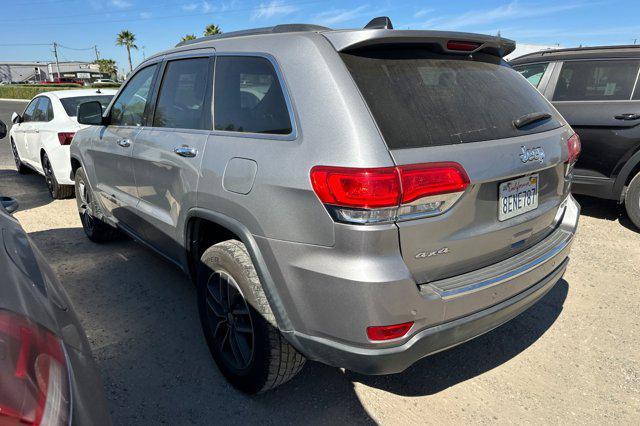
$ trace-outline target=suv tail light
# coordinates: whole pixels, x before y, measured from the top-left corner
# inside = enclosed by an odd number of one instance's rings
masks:
[[[26,318],[8,311],[0,310],[0,424],[5,425],[21,424],[34,425],[60,425],[67,424],[69,420],[70,400],[69,380],[65,353],[58,338],[47,330]]]
[[[382,168],[350,168],[326,166],[314,166],[311,171],[311,183],[320,200],[325,204],[336,220],[351,223],[378,223],[417,218],[440,214],[453,205],[469,184],[468,176],[460,164],[451,162],[441,162]]]
[[[59,132],[58,134],[58,138],[60,145],[70,145],[75,134],[74,132]]]
[[[567,140],[568,156],[566,163],[571,164],[575,163],[577,160],[581,151],[581,142],[579,137],[577,133],[573,133],[575,134]]]

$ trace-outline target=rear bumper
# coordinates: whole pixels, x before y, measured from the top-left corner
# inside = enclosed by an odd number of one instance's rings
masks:
[[[359,348],[320,338],[309,336],[296,335],[295,340],[314,358],[330,365],[342,367],[359,373],[376,375],[397,373],[403,371],[421,358],[460,344],[486,333],[512,319],[529,308],[543,297],[561,279],[569,260],[565,259],[560,266],[544,279],[532,287],[512,298],[490,308],[456,320],[420,331],[407,342],[400,346],[379,349]]]
[[[459,344],[492,330],[523,312],[545,295],[561,278],[569,261],[568,256],[578,223],[580,207],[573,198],[569,197],[556,229],[548,238],[525,252],[497,264],[450,279],[418,286],[413,282],[413,296],[403,280],[380,282],[359,283],[341,281],[341,288],[324,273],[321,285],[324,291],[314,293],[313,302],[307,303],[307,317],[312,319],[301,325],[313,325],[311,332],[298,328],[283,332],[290,342],[310,359],[366,374],[387,374],[401,372],[421,358]],[[353,338],[336,338],[331,326],[338,321],[343,327],[344,333],[363,333],[367,324],[397,324],[413,318],[416,324],[405,338],[387,342],[374,342],[362,339],[355,334]],[[364,273],[374,277],[378,271],[372,267]]]

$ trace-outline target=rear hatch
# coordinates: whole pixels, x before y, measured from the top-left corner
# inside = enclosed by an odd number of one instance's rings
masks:
[[[474,270],[500,261],[525,250],[543,239],[553,231],[558,208],[568,192],[566,180],[567,139],[573,134],[559,114],[529,83],[502,60],[500,48],[481,49],[486,40],[447,44],[446,39],[412,44],[385,43],[344,48],[340,54],[371,111],[393,159],[398,166],[438,162],[457,162],[468,174],[469,185],[456,202],[439,215],[397,222],[404,260],[418,283],[426,283]],[[549,115],[528,125],[514,125],[515,121],[531,114]],[[453,51],[454,48],[474,50],[470,52]]]

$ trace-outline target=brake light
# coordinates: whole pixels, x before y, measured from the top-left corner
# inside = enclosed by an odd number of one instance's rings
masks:
[[[311,172],[312,185],[323,203],[347,207],[353,207],[366,209],[380,207],[389,207],[398,205],[401,192],[397,169],[393,167],[387,168],[348,168],[319,166],[313,168]]]
[[[370,340],[379,341],[390,340],[400,338],[406,335],[413,325],[414,321],[395,325],[381,326],[372,326],[367,328],[367,335]]]
[[[26,318],[8,311],[0,310],[0,424],[5,425],[21,424],[34,425],[67,424],[69,419],[70,395],[66,357],[59,339],[49,331]]]
[[[460,164],[451,162],[439,162],[395,167],[373,168],[350,168],[326,166],[317,166],[311,169],[311,182],[315,192],[337,220],[355,223],[365,223],[382,222],[427,216],[441,213],[453,204],[469,184],[469,178]]]
[[[72,141],[75,134],[75,132],[59,132],[58,134],[58,138],[60,145],[70,145]]]
[[[566,163],[571,164],[575,163],[580,155],[581,149],[581,142],[579,137],[577,133],[576,133],[567,140],[568,156]]]
[[[413,201],[424,197],[450,193],[464,191],[469,183],[468,176],[460,164],[451,162],[443,162],[441,163],[434,163],[403,166],[399,167],[402,183],[402,203],[409,203]]]
[[[476,42],[451,40],[447,42],[447,50],[457,51],[470,52],[475,50],[481,46],[481,44]]]

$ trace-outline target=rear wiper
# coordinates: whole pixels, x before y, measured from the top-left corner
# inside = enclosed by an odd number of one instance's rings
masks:
[[[544,112],[536,112],[527,114],[513,121],[513,125],[514,125],[516,129],[519,129],[533,123],[549,119],[552,117],[551,114]]]

